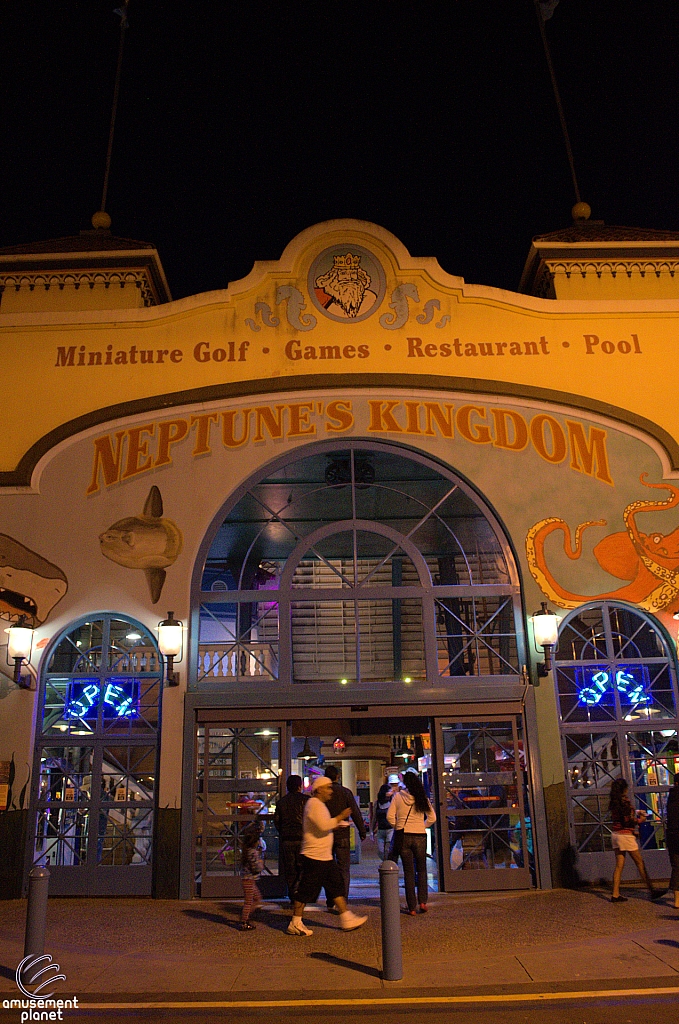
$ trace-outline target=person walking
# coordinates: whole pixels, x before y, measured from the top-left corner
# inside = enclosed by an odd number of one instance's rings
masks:
[[[333,830],[352,813],[349,807],[345,808],[336,816],[331,816],[327,806],[333,794],[332,782],[329,777],[322,776],[315,779],[312,787],[313,795],[305,805],[303,821],[303,840],[300,854],[301,872],[296,886],[292,917],[286,932],[294,936],[308,936],[314,933],[305,926],[302,919],[305,905],[316,901],[323,887],[328,901],[333,901],[339,912],[340,927],[345,931],[355,930],[367,922],[367,916],[359,916],[349,910],[344,894],[344,882],[339,867],[332,856]]]
[[[679,910],[679,774],[675,774],[673,787],[668,796],[666,816],[666,845],[671,864],[671,875],[669,887],[674,893],[674,908]]]
[[[399,788],[399,775],[390,773],[386,782],[379,789],[375,803],[371,823],[371,831],[373,839],[377,838],[378,852],[383,860],[387,860],[393,831],[387,819],[387,813],[392,799]]]
[[[263,823],[257,822],[247,826],[241,835],[241,880],[244,896],[244,901],[240,921],[240,931],[254,930],[255,926],[250,920],[251,913],[261,905],[262,900],[261,895],[257,882],[264,868],[263,857],[263,846],[261,838],[264,828]]]
[[[627,897],[620,895],[620,883],[625,861],[625,854],[629,853],[636,866],[640,876],[646,885],[650,898],[654,900],[659,898],[667,891],[654,889],[645,867],[636,837],[638,833],[638,824],[646,818],[646,813],[642,811],[635,811],[627,795],[628,784],[623,778],[617,778],[611,785],[609,801],[609,810],[612,820],[612,833],[611,840],[616,859],[613,880],[613,890],[611,902],[617,903],[627,901]]]
[[[350,816],[356,827],[361,841],[365,840],[367,832],[361,811],[351,790],[339,783],[339,771],[337,767],[330,765],[325,770],[325,776],[332,782],[332,795],[327,805],[330,816],[336,816],[343,810],[349,808]],[[350,882],[351,836],[351,828],[348,821],[344,821],[334,830],[333,841],[333,855],[339,867],[344,883],[344,889],[341,895],[348,899]],[[332,900],[328,898],[328,911],[337,912]]]
[[[418,903],[421,914],[428,910],[427,858],[427,844],[426,829],[436,822],[436,815],[427,797],[419,776],[413,772],[406,772],[403,779],[406,790],[395,793],[387,813],[387,819],[394,829],[390,859],[397,861],[400,855],[403,866],[407,907],[409,915],[416,916]]]
[[[280,846],[280,866],[286,882],[288,896],[292,904],[295,884],[300,871],[300,852],[303,836],[303,818],[304,808],[309,797],[302,793],[303,779],[298,775],[290,775],[286,782],[286,794],[278,801],[273,818],[274,824],[279,834]]]

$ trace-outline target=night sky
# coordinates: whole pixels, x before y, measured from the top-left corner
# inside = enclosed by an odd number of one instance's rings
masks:
[[[131,0],[107,207],[114,234],[155,243],[175,297],[220,288],[248,273],[256,259],[277,259],[292,236],[317,221],[350,216],[377,222],[398,236],[414,256],[436,256],[445,269],[472,282],[516,289],[532,236],[569,225],[574,195],[532,0],[446,0],[442,2],[260,2],[256,0]],[[0,146],[0,247],[78,233],[99,209],[119,37],[117,0],[0,0]],[[593,208],[593,217],[614,224],[679,230],[679,4],[674,0],[561,0],[546,27],[568,121],[582,196]]]

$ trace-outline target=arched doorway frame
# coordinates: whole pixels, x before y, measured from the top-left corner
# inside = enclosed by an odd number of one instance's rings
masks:
[[[148,626],[125,612],[97,611],[80,616],[65,625],[47,646],[40,662],[25,877],[32,866],[43,863],[45,855],[36,851],[38,831],[46,822],[57,863],[50,858],[51,892],[56,895],[151,895],[159,774],[163,678],[161,654]],[[64,683],[64,709],[70,681],[78,682],[91,680],[114,682],[122,690],[129,681],[135,679],[143,728],[137,733],[132,729],[119,731],[106,721],[103,684],[97,697],[95,719],[83,739],[83,729],[72,731],[69,724],[44,729],[43,720],[50,685],[59,694],[54,682]],[[51,660],[61,644],[81,627],[98,622],[102,622],[101,643],[83,649],[84,660],[80,669],[76,661],[71,671],[50,671]],[[62,750],[63,766],[58,800],[40,790],[45,781],[41,769],[45,752]],[[141,632],[140,638],[149,641],[145,646],[114,649],[110,626],[116,621]],[[69,763],[72,749],[89,751],[82,766],[90,770],[75,771]],[[104,799],[105,783],[114,784],[119,792]],[[113,748],[124,753],[113,765],[109,752]],[[147,784],[139,783],[140,758]],[[62,847],[71,863],[63,864]],[[134,850],[133,861],[126,863],[130,850]],[[55,813],[57,818],[53,827],[48,820]],[[74,791],[71,799],[66,787]]]
[[[201,584],[205,562],[213,542],[224,520],[246,494],[268,475],[309,456],[351,451],[386,453],[393,454],[431,468],[448,480],[471,500],[490,526],[504,556],[510,581],[508,588],[515,595],[513,623],[516,638],[518,667],[516,675],[518,680],[523,665],[527,664],[527,649],[522,591],[519,563],[508,533],[499,517],[488,501],[468,479],[437,457],[404,443],[361,438],[331,439],[303,445],[261,465],[228,496],[213,517],[197,553],[192,577],[191,592],[191,622],[189,636],[189,689],[196,689],[199,645],[199,612],[202,593]],[[344,519],[329,525],[328,535],[351,527],[353,520]],[[430,656],[428,667],[429,682],[433,685],[433,661]],[[380,523],[371,521],[371,532],[379,532]],[[423,588],[423,592],[431,588],[431,576]],[[417,562],[421,565],[424,561],[418,550]],[[446,588],[437,588],[437,593],[445,595]],[[399,535],[399,543],[402,547],[406,537]],[[433,628],[430,614],[428,628]]]
[[[474,721],[515,715],[524,720],[528,767],[533,798],[533,828],[539,884],[550,887],[551,879],[534,695],[524,668],[528,657],[520,564],[510,537],[493,507],[469,480],[439,458],[397,441],[384,441],[361,437],[324,440],[302,445],[261,465],[232,491],[214,515],[197,552],[192,579],[189,649],[189,690],[187,694],[184,738],[185,762],[182,796],[182,859],[180,892],[183,899],[194,893],[195,836],[192,823],[197,793],[197,780],[202,770],[198,747],[198,732],[207,723],[266,723],[274,725],[277,719],[282,729],[303,712],[320,718],[327,714],[349,715],[353,718],[381,712],[385,715],[424,714],[437,721]],[[412,689],[399,695],[355,692],[348,688],[332,702],[307,685],[284,688],[273,686],[257,695],[235,687],[227,691],[217,685],[204,690],[195,684],[199,644],[200,598],[212,596],[200,590],[207,556],[223,522],[250,489],[269,475],[309,456],[349,451],[392,453],[432,468],[468,496],[489,525],[505,557],[513,591],[514,614],[520,670],[515,676],[449,679],[446,686],[424,686],[418,694]],[[285,556],[290,565],[310,546],[309,534]],[[424,583],[423,592],[432,587],[431,575],[422,571],[423,556],[418,550],[414,559]],[[352,521],[345,519],[329,523],[328,534],[347,528]],[[403,535],[392,534],[393,540],[403,547]],[[353,706],[357,698],[367,705]]]
[[[279,606],[280,624],[280,661],[292,659],[292,620],[290,612],[293,576],[301,560],[319,542],[337,534],[350,531],[370,533],[387,538],[393,543],[395,549],[401,549],[408,554],[417,570],[420,581],[419,595],[423,598],[422,612],[426,674],[428,679],[433,679],[436,673],[435,628],[432,580],[427,564],[418,548],[406,537],[387,525],[373,521],[354,519],[325,524],[302,539],[288,558],[281,577]],[[331,600],[335,597],[347,601],[370,600],[371,590],[359,584],[336,592],[322,592],[323,599]],[[406,588],[400,588],[396,593],[407,593]]]
[[[665,799],[672,782],[662,776],[670,763],[679,764],[679,748],[675,751],[679,729],[679,691],[676,655],[666,629],[653,615],[627,601],[590,601],[567,613],[560,624],[560,644],[555,653],[554,681],[566,785],[568,823],[571,842],[579,855],[578,870],[591,882],[610,873],[612,861],[607,795],[612,779],[620,776],[628,782],[632,803],[649,812],[640,840],[649,871],[657,877],[666,877],[667,855],[660,842]],[[604,669],[615,679],[617,670],[650,667],[648,678],[652,689],[667,669],[667,684],[659,695],[665,713],[643,716],[643,704],[635,705],[611,678],[609,692],[601,695],[601,708],[592,719],[583,708],[579,714],[572,690],[578,667],[586,674],[587,668]],[[601,649],[592,648],[590,657],[564,658],[567,631],[577,617],[594,612],[602,617]],[[638,634],[642,623],[656,637],[662,652],[635,656],[631,652],[636,640],[613,628],[615,612],[627,613],[636,619]],[[667,698],[671,692],[674,715],[668,713]],[[592,693],[590,707],[597,708],[597,692]],[[634,876],[632,868],[627,864],[625,878]],[[655,783],[643,766],[647,763]],[[591,639],[583,632],[581,637],[591,643]],[[649,639],[640,636],[636,644]],[[583,643],[581,656],[588,645]]]

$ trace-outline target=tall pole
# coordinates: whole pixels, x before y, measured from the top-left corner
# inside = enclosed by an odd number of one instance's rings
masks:
[[[576,174],[571,144],[563,108],[545,28],[545,19],[540,0],[534,0],[534,5],[538,21],[544,52],[548,67],[565,145],[577,204],[582,202]]]
[[[105,212],[109,180],[112,150],[119,94],[122,66],[125,35],[128,25],[127,14],[130,0],[123,0],[122,6],[114,12],[120,16],[120,31],[118,55],[110,124],[107,153],[100,212]]]

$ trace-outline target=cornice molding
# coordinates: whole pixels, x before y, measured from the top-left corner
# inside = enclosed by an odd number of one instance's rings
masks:
[[[648,274],[654,274],[657,278],[664,274],[669,274],[672,278],[679,270],[679,258],[675,259],[596,259],[591,258],[577,260],[563,259],[545,259],[544,264],[552,275],[559,274],[564,274],[568,277],[580,273],[583,277],[590,273],[594,273],[599,277],[605,274],[610,274],[613,278],[622,273],[631,278],[634,273],[644,277]]]
[[[49,291],[53,286],[62,290],[67,287],[72,287],[77,290],[83,286],[92,289],[97,285],[103,284],[108,290],[113,284],[123,288],[127,285],[133,285],[141,291],[144,306],[148,307],[158,305],[159,298],[145,270],[107,270],[75,271],[71,270],[44,272],[23,270],[18,272],[4,273],[0,271],[0,295],[7,288],[13,288],[17,291],[27,287],[31,292],[37,287]]]

